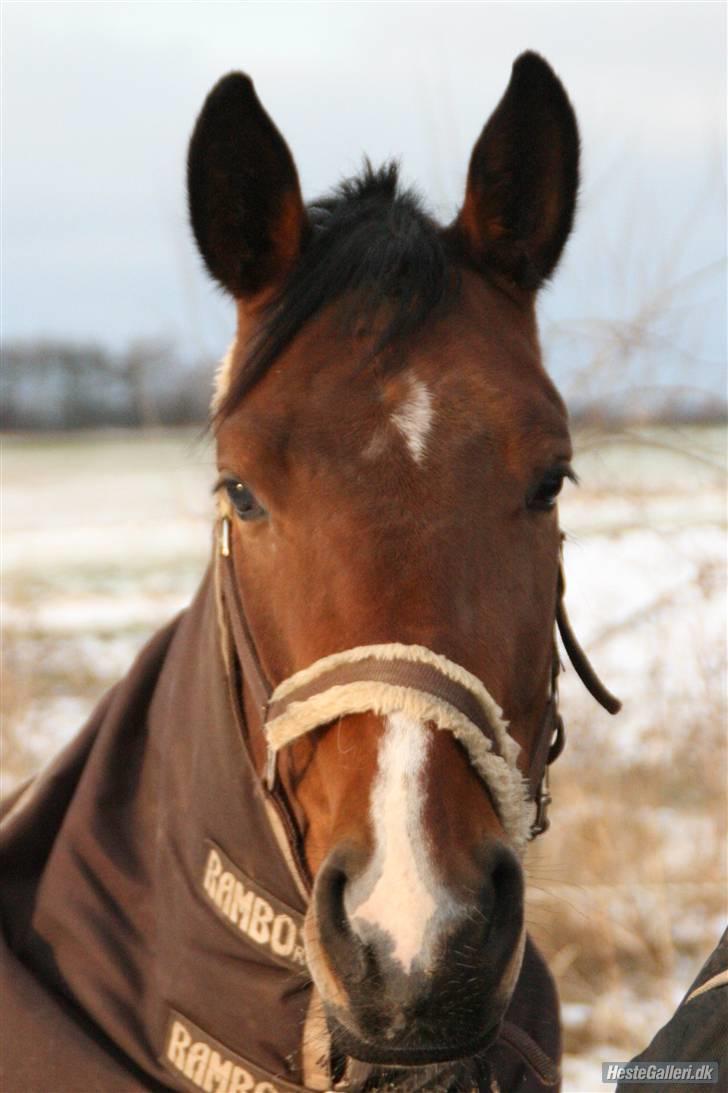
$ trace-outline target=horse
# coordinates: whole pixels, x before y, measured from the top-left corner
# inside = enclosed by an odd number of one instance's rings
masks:
[[[472,151],[462,206],[450,226],[438,225],[391,165],[365,168],[321,201],[305,206],[292,154],[245,74],[230,73],[208,95],[190,139],[187,172],[191,226],[206,269],[236,303],[237,335],[217,375],[212,417],[218,464],[212,562],[191,607],[156,635],[64,752],[5,806],[0,846],[8,1046],[6,1090],[202,1090],[224,1093],[324,1090],[527,1090],[559,1087],[560,1027],[556,986],[524,927],[524,851],[548,825],[548,767],[562,747],[555,622],[582,680],[612,713],[619,704],[601,685],[571,632],[565,610],[557,500],[563,482],[574,477],[567,411],[541,360],[535,308],[539,288],[552,276],[572,227],[578,190],[579,140],[574,110],[557,76],[541,56],[525,52]]]

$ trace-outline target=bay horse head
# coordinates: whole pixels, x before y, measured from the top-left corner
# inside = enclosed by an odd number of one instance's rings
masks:
[[[341,1052],[381,1066],[415,1065],[473,1056],[494,1040],[518,977],[524,942],[523,804],[543,773],[552,725],[544,716],[552,695],[560,549],[556,501],[572,456],[566,408],[542,364],[535,311],[538,290],[554,271],[572,226],[578,183],[578,134],[574,113],[561,83],[544,60],[529,52],[516,60],[508,88],[473,148],[462,207],[453,223],[441,228],[401,184],[392,165],[343,183],[331,197],[305,207],[292,154],[243,74],[230,74],[213,88],[196,123],[188,158],[189,207],[196,240],[209,272],[237,301],[237,335],[219,377],[214,416],[226,554],[243,629],[241,686],[251,751],[264,784],[266,772],[312,892],[306,922],[307,961]],[[284,694],[290,678],[320,700],[314,720],[282,742],[272,774],[257,676]],[[433,708],[409,700],[427,692],[426,671],[432,669]],[[337,687],[358,698],[351,706],[328,704]],[[336,673],[323,692],[315,665]]]

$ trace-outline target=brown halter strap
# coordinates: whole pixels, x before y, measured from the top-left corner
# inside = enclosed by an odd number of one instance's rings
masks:
[[[266,722],[281,714],[293,703],[331,686],[354,681],[383,682],[427,692],[446,702],[465,716],[488,736],[496,756],[500,753],[490,725],[470,691],[429,665],[403,660],[384,661],[373,658],[350,665],[340,665],[309,685],[298,688],[280,700],[271,701],[273,689],[262,668],[249,626],[240,588],[236,580],[230,544],[230,518],[223,515],[220,533],[221,589],[238,659],[246,685],[249,689],[258,723],[254,728],[264,734]],[[562,752],[565,741],[565,727],[558,708],[558,679],[562,666],[554,640],[549,693],[540,728],[530,755],[526,777],[529,795],[535,804],[536,810],[529,837],[533,839],[549,827],[548,808],[551,802],[548,780],[548,768]],[[580,678],[593,697],[611,714],[617,713],[622,706],[600,680],[574,635],[564,604],[565,582],[561,564],[559,570],[555,621],[569,659]],[[268,771],[269,789],[274,785],[275,769]]]
[[[565,649],[572,664],[584,685],[597,702],[608,712],[613,715],[620,711],[622,703],[605,686],[598,677],[586,654],[576,638],[570,623],[564,603],[565,589],[565,579],[562,565],[559,566],[559,575],[556,622]]]

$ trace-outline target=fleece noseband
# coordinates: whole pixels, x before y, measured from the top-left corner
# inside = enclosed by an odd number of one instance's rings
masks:
[[[281,748],[314,729],[346,715],[368,712],[384,716],[398,711],[421,724],[430,723],[453,734],[464,747],[475,769],[487,784],[504,827],[516,846],[522,849],[529,835],[531,817],[522,776],[517,766],[518,746],[509,735],[499,707],[480,681],[462,667],[427,648],[418,645],[382,644],[349,649],[323,658],[279,684],[272,693],[266,713],[265,729],[270,758],[268,780],[274,777],[276,754]]]
[[[564,730],[558,711],[557,677],[561,666],[555,649],[545,712],[530,760],[525,780],[518,766],[519,744],[510,736],[500,708],[478,677],[441,655],[420,645],[384,644],[356,647],[322,658],[272,688],[261,667],[235,576],[231,551],[229,516],[222,516],[220,539],[221,590],[245,682],[249,687],[268,749],[266,780],[270,791],[275,787],[277,752],[297,739],[346,715],[371,712],[383,717],[396,711],[452,733],[464,748],[475,770],[487,786],[505,831],[517,851],[522,854],[528,841],[547,828],[548,785],[547,768],[563,748]],[[564,581],[560,571],[556,621],[569,656],[586,686],[598,701],[613,714],[621,706],[602,685],[573,635],[563,604]]]

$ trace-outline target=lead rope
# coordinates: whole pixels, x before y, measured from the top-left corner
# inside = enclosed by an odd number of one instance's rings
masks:
[[[566,651],[573,666],[586,688],[599,704],[612,715],[618,713],[622,706],[621,701],[612,694],[600,680],[583,649],[576,638],[570,623],[564,602],[566,584],[562,564],[559,568],[559,586],[556,621],[558,629]]]
[[[504,1020],[501,1029],[499,1039],[519,1056],[540,1084],[546,1087],[553,1087],[559,1083],[561,1076],[560,1069],[543,1050],[522,1028]]]
[[[531,787],[536,806],[536,812],[530,835],[531,840],[546,831],[550,825],[548,810],[552,800],[549,784],[549,767],[560,756],[565,744],[565,726],[558,708],[558,681],[562,666],[555,641],[554,643],[550,691],[540,739],[544,744],[537,741],[531,761]],[[557,586],[556,626],[568,657],[579,678],[592,696],[606,711],[613,715],[620,711],[622,704],[603,684],[575,636],[565,605],[566,584],[562,561],[560,559]],[[544,759],[540,761],[540,753],[547,740],[549,745]],[[533,773],[540,769],[539,782],[534,786]],[[561,532],[561,550],[565,535]]]

